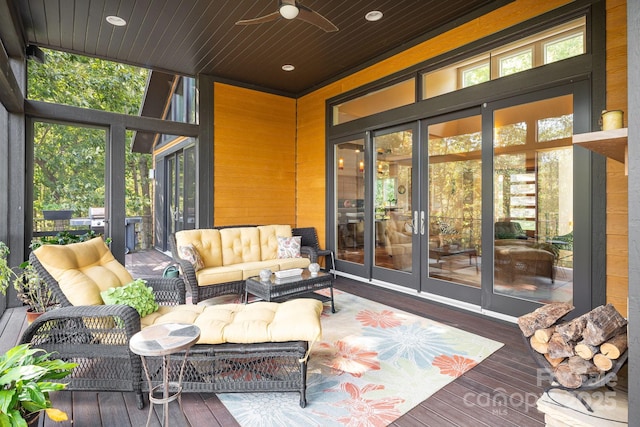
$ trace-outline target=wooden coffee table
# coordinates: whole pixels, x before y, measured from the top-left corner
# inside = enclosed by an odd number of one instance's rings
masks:
[[[275,302],[284,300],[299,296],[307,295],[325,301],[331,301],[331,309],[333,314],[335,311],[333,292],[333,276],[332,274],[321,271],[314,275],[308,269],[303,269],[301,275],[279,279],[273,273],[269,280],[261,281],[259,276],[248,278],[245,283],[245,302],[246,304],[248,293],[254,295],[265,301]],[[330,288],[330,297],[326,297],[313,291]]]

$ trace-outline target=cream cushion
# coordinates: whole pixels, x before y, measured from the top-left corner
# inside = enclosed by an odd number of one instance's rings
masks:
[[[222,249],[220,235],[220,230],[214,229],[197,229],[193,230],[183,230],[175,234],[177,247],[186,246],[190,244],[197,250],[204,264],[204,268],[222,266]]]
[[[292,233],[290,225],[286,224],[287,225],[268,225],[258,226],[260,233],[261,256],[263,260],[272,260],[277,258],[278,250],[278,237],[292,237]]]
[[[287,301],[282,303],[260,302],[249,304],[223,304],[210,306],[198,305],[183,305],[171,307],[163,306],[157,311],[141,319],[141,328],[153,325],[173,322],[193,324],[197,325],[202,332],[198,343],[203,344],[281,342],[301,340],[311,342],[318,340],[322,334],[320,319],[323,306],[319,300],[302,298]]]
[[[115,258],[100,236],[87,241],[70,245],[44,245],[33,251],[43,266],[60,285],[61,289],[71,304],[76,306],[83,305],[100,305],[104,303],[99,293],[113,287],[117,287],[125,285],[133,281],[132,276]]]
[[[220,233],[222,249],[222,261],[224,266],[261,260],[260,239],[260,234],[257,227],[235,227],[231,228],[219,229]]]

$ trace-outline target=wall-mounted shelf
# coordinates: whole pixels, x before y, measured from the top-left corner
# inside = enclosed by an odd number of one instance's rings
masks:
[[[598,132],[580,133],[573,136],[573,143],[580,146],[618,161],[624,164],[624,173],[626,176],[629,172],[629,166],[627,162],[629,155],[627,143],[627,128],[604,130]]]
[[[625,166],[628,154],[627,148],[628,132],[627,128],[617,129],[587,133],[573,135],[573,143],[611,158],[625,164]]]

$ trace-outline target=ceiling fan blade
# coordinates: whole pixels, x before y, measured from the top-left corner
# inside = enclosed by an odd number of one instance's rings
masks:
[[[334,32],[339,30],[334,24],[324,17],[318,13],[302,5],[298,4],[299,12],[298,16],[295,18],[306,22],[314,25],[322,29],[327,32]]]
[[[236,25],[246,25],[259,24],[274,21],[282,17],[281,16],[278,10],[275,12],[271,13],[264,16],[251,19],[241,20],[236,22]]]

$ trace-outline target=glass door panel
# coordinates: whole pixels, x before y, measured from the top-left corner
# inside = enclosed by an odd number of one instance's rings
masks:
[[[568,95],[496,110],[494,114],[494,188],[493,192],[494,214],[494,293],[538,303],[569,302],[573,301],[573,149],[571,139],[573,132],[573,95]]]
[[[408,272],[413,272],[413,238],[414,228],[412,218],[412,172],[413,130],[402,130],[373,137],[375,162],[373,197],[374,199],[375,216],[374,239],[375,245],[374,266]]]
[[[337,259],[363,265],[364,259],[365,211],[365,179],[364,138],[340,143],[335,145],[336,184],[335,240],[335,254]]]
[[[452,283],[480,288],[481,257],[482,253],[481,239],[482,203],[482,165],[481,161],[482,129],[481,115],[472,116],[428,125],[427,129],[429,166],[428,171],[428,278],[443,280]]]

